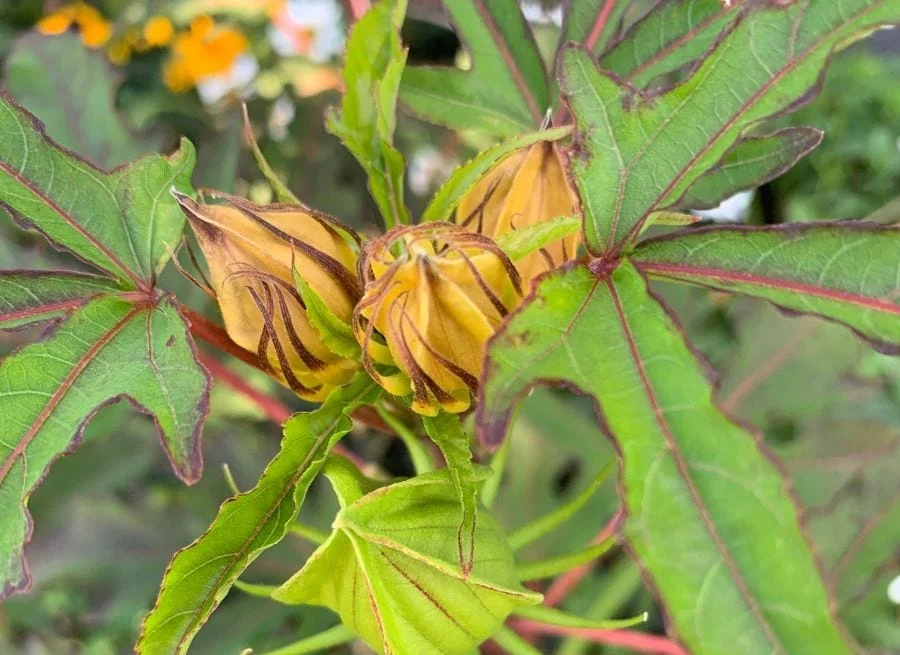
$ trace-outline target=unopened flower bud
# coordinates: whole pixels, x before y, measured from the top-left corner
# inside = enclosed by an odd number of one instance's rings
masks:
[[[461,200],[456,212],[456,223],[466,228],[496,239],[516,230],[562,216],[570,216],[576,213],[575,197],[568,183],[563,167],[552,143],[543,141],[509,155],[484,176]],[[571,234],[547,245],[516,262],[516,266],[526,286],[538,275],[558,267],[575,256],[580,236]]]
[[[329,217],[301,206],[279,205],[257,206],[238,198],[229,197],[227,204],[201,204],[179,194],[178,201],[187,216],[207,261],[212,281],[228,335],[238,345],[257,354],[262,368],[306,400],[323,400],[334,386],[346,383],[357,368],[357,363],[339,356],[328,349],[307,316],[306,307],[295,285],[294,271],[337,317],[349,323],[361,290],[355,271],[357,254],[344,235],[351,232]]]
[[[461,412],[468,408],[482,370],[485,343],[521,298],[521,282],[514,265],[491,239],[447,223],[430,223],[417,226],[396,228],[381,238],[366,245],[361,262],[361,272],[365,287],[364,295],[354,314],[354,330],[363,349],[363,361],[372,376],[390,392],[402,396],[412,394],[412,409],[421,414],[434,416],[442,409],[449,412]]]

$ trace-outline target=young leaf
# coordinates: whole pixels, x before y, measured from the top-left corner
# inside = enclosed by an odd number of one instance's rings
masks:
[[[31,578],[21,549],[31,536],[31,524],[26,508],[29,497],[55,459],[76,449],[85,425],[101,406],[125,397],[155,420],[163,446],[178,476],[190,484],[200,477],[202,463],[198,432],[207,412],[208,380],[201,368],[193,363],[193,349],[183,320],[170,300],[164,297],[156,307],[134,305],[111,295],[94,300],[74,311],[49,339],[25,347],[4,359],[0,367],[0,485],[0,596],[28,588]]]
[[[406,11],[406,0],[382,0],[373,5],[352,28],[347,44],[343,72],[346,88],[340,110],[332,110],[327,114],[326,123],[329,132],[337,136],[354,155],[368,175],[368,186],[388,227],[411,222],[403,195],[404,162],[402,156],[392,145],[395,122],[396,103],[402,71],[405,65],[406,53],[401,46],[399,32]]]
[[[360,357],[360,348],[351,327],[336,316],[321,298],[300,275],[295,268],[293,274],[295,284],[306,308],[307,316],[325,345],[333,352],[344,357],[355,358]]]
[[[577,551],[563,554],[536,561],[522,563],[516,566],[516,575],[523,582],[553,577],[580,566],[592,562],[607,552],[615,543],[614,537],[601,542],[589,545]]]
[[[869,223],[815,223],[768,227],[709,227],[678,232],[642,242],[634,255],[637,267],[653,276],[762,298],[791,311],[814,314],[842,323],[881,349],[896,351],[900,346],[900,296],[897,291],[898,262],[900,258],[900,233],[897,229]]]
[[[699,59],[742,14],[746,9],[744,0],[725,2],[721,0],[675,0],[658,3],[615,41],[599,60],[601,67],[616,74],[625,82],[642,89],[664,74],[675,71]]]
[[[195,150],[188,140],[182,139],[180,150],[168,157],[152,154],[110,172],[102,171],[64,149],[47,137],[42,124],[3,94],[0,98],[0,201],[24,227],[37,229],[51,241],[135,288],[149,287],[181,238],[185,219],[169,192],[173,187],[187,193],[191,192],[190,177],[195,160]]]
[[[540,605],[534,606],[525,606],[516,609],[514,613],[518,616],[550,625],[578,628],[608,630],[632,627],[647,621],[648,616],[646,612],[634,617],[626,619],[604,619],[598,620],[581,618],[551,607]]]
[[[497,521],[483,510],[477,523],[475,559],[469,576],[459,570],[456,534],[459,510],[458,492],[447,468],[372,491],[365,480],[352,481],[347,470],[337,480],[331,463],[326,470],[343,507],[334,521],[335,533],[310,558],[302,569],[272,595],[281,602],[324,605],[339,613],[343,622],[379,653],[466,653],[495,632],[515,607],[539,602],[541,596],[523,588],[515,578],[512,556]]]
[[[66,271],[0,271],[0,330],[8,330],[21,328],[37,322],[60,318],[72,309],[81,305],[94,296],[121,293],[121,289],[117,288],[109,279],[93,275]]]
[[[515,0],[451,0],[444,4],[471,59],[471,70],[440,67],[410,67],[404,72],[401,89],[401,101],[406,108],[423,119],[455,129],[477,129],[499,138],[506,138],[535,130],[542,122],[549,104],[546,72],[531,31]]]
[[[517,150],[522,149],[541,141],[556,141],[571,133],[571,126],[558,127],[514,137],[481,152],[472,159],[458,167],[436,193],[422,215],[422,222],[450,220],[451,215],[465,194],[488,172],[503,159]]]
[[[88,49],[74,33],[44,36],[36,32],[30,32],[16,41],[5,63],[5,88],[20,103],[42,119],[48,132],[61,145],[77,153],[99,167],[107,168],[120,165],[156,148],[155,143],[134,136],[115,107],[115,97],[120,77],[101,51]]]
[[[490,346],[477,417],[481,439],[493,445],[504,437],[517,400],[541,380],[569,384],[594,397],[608,435],[616,441],[622,458],[620,483],[627,514],[623,533],[661,595],[675,631],[690,651],[700,655],[724,652],[850,653],[830,613],[828,592],[801,530],[796,510],[779,470],[761,451],[755,437],[720,413],[710,400],[711,387],[703,367],[668,314],[647,291],[646,283],[632,265],[624,261],[612,274],[596,276],[584,266],[570,268],[545,277],[530,300],[495,337]]]
[[[740,140],[724,154],[714,167],[699,177],[687,190],[676,206],[685,209],[710,209],[716,207],[727,198],[739,192],[757,187],[785,173],[820,144],[824,133],[814,128],[798,126],[785,128],[771,134],[747,136]]]
[[[712,49],[688,81],[648,97],[597,67],[587,52],[570,46],[561,53],[560,85],[576,122],[576,138],[569,164],[583,203],[586,246],[595,255],[616,253],[633,241],[649,213],[677,205],[688,189],[704,173],[715,166],[725,153],[758,121],[795,108],[812,97],[820,75],[832,51],[899,17],[895,0],[812,0],[792,3],[748,3],[743,5],[745,13]]]
[[[523,258],[547,245],[576,232],[581,227],[581,219],[577,216],[560,216],[533,224],[514,230],[496,239],[498,245],[514,262]]]
[[[430,438],[437,444],[443,455],[458,495],[461,513],[457,531],[457,562],[463,574],[467,575],[471,572],[475,555],[475,536],[478,512],[478,491],[475,472],[473,467],[470,437],[464,430],[458,415],[441,412],[437,417],[423,417],[423,424]]]
[[[175,554],[167,570],[154,608],[145,619],[136,650],[141,655],[168,653],[182,654],[187,652],[193,638],[246,568],[266,549],[278,543],[291,527],[308,489],[335,443],[349,431],[352,425],[349,414],[361,404],[374,401],[377,393],[371,381],[362,376],[346,387],[336,389],[323,405],[313,411],[294,415],[285,425],[281,450],[269,464],[254,488],[223,503],[217,516],[207,531],[193,543]]]

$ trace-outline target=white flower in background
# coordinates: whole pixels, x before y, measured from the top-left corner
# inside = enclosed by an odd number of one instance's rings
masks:
[[[736,194],[726,199],[718,206],[712,209],[706,210],[697,210],[690,212],[703,217],[716,220],[734,222],[739,222],[743,221],[748,217],[750,208],[755,194],[755,191],[745,191]]]
[[[457,162],[446,157],[441,152],[430,146],[425,146],[415,151],[410,159],[408,171],[408,180],[411,191],[416,195],[421,197],[427,195],[448,177],[456,167]]]
[[[294,103],[287,95],[281,95],[273,104],[269,113],[267,125],[269,136],[276,141],[282,141],[287,138],[289,128],[296,116],[296,108]]]
[[[275,51],[282,56],[290,56],[301,55],[317,63],[326,62],[342,51],[344,43],[344,32],[342,14],[337,0],[288,0],[274,16],[269,32],[269,37]]]
[[[206,77],[197,81],[196,88],[203,103],[209,105],[214,104],[231,94],[236,94],[246,98],[251,90],[251,84],[260,70],[256,58],[251,54],[245,53],[235,59],[230,69],[224,72]]]
[[[887,595],[889,600],[896,605],[900,605],[900,574],[892,579],[887,588]]]
[[[563,3],[561,2],[551,9],[546,9],[540,0],[524,0],[520,3],[522,12],[528,22],[536,24],[552,24],[560,28],[563,21]]]

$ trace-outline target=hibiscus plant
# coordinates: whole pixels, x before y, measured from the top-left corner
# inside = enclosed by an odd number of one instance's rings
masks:
[[[175,474],[190,485],[202,475],[200,435],[208,410],[210,360],[199,360],[196,338],[265,372],[315,408],[288,417],[280,449],[254,486],[225,501],[207,530],[173,557],[135,648],[142,655],[182,653],[235,585],[276,603],[323,605],[340,616],[340,625],[283,651],[312,652],[359,638],[378,654],[473,653],[487,640],[511,653],[535,653],[534,626],[590,629],[639,634],[644,615],[598,621],[554,609],[536,582],[587,565],[618,540],[635,560],[665,611],[669,639],[646,635],[645,652],[839,654],[856,648],[836,617],[833,593],[808,542],[788,482],[757,434],[713,404],[711,373],[653,287],[656,278],[764,299],[786,311],[837,321],[879,350],[894,351],[900,343],[900,232],[888,225],[853,220],[772,226],[700,225],[692,213],[777,177],[817,146],[823,135],[811,127],[772,128],[770,121],[813,100],[828,60],[843,48],[900,19],[900,0],[571,0],[557,49],[541,54],[515,0],[447,0],[445,8],[471,59],[469,70],[408,65],[400,35],[406,0],[379,0],[356,18],[345,47],[343,101],[325,117],[327,127],[360,162],[386,230],[367,236],[298,200],[272,172],[248,131],[257,160],[279,196],[276,204],[260,205],[216,190],[192,188],[195,149],[186,139],[171,156],[149,155],[111,171],[101,170],[53,142],[36,119],[6,96],[0,99],[0,200],[17,222],[94,267],[96,272],[0,271],[0,329],[49,323],[53,330],[2,360],[0,372],[0,579],[4,595],[27,591],[31,578],[24,551],[32,530],[27,500],[57,458],[73,450],[97,408],[123,398],[152,417]],[[619,511],[600,539],[567,555],[526,563],[516,551],[554,530],[588,500],[597,483],[549,514],[508,534],[490,512],[509,449],[516,449],[515,410],[536,385],[565,386],[591,399],[602,427],[618,451]],[[393,145],[398,107],[424,120],[495,143],[455,170],[417,218],[404,202],[404,157]],[[325,476],[341,504],[328,535],[305,532],[318,547],[292,577],[273,587],[240,580],[250,563],[292,531],[311,483]],[[408,449],[417,475],[397,480],[349,457],[339,442],[358,421],[399,437]],[[183,242],[187,226],[205,261],[192,276],[218,302],[222,323],[201,316],[157,283]]]

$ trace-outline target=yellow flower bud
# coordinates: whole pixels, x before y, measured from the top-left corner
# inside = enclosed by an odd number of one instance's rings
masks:
[[[468,409],[482,370],[484,344],[522,297],[520,277],[513,264],[492,240],[448,223],[430,223],[417,226],[396,228],[379,239],[368,243],[364,250],[360,268],[365,286],[364,295],[354,313],[354,330],[364,352],[363,361],[372,377],[393,394],[413,396],[412,407],[417,413],[434,416],[442,409],[449,412],[461,412]],[[389,366],[400,370],[391,373]]]
[[[483,177],[462,199],[456,212],[456,222],[464,227],[495,239],[518,229],[561,216],[569,216],[576,213],[575,198],[566,178],[565,172],[552,143],[540,142],[508,156]],[[561,265],[575,256],[580,236],[574,233],[549,244],[516,262],[516,266],[526,285],[539,275]]]
[[[360,285],[355,273],[357,254],[344,235],[355,235],[332,218],[301,206],[281,204],[258,206],[238,198],[227,197],[227,204],[200,204],[183,195],[177,195],[178,201],[187,216],[207,261],[213,285],[228,334],[235,343],[258,354],[261,367],[304,399],[322,401],[334,387],[347,383],[359,366],[356,362],[340,357],[329,350],[307,316],[305,305],[295,286],[294,269],[337,318],[349,323],[355,305],[360,296]]]

